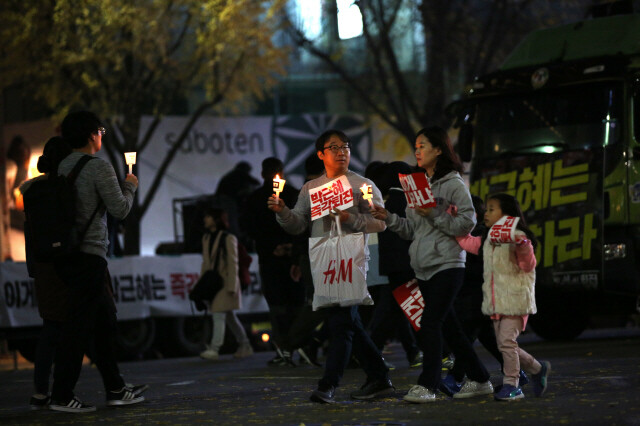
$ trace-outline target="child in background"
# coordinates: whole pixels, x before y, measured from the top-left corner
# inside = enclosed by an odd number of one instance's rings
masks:
[[[495,395],[495,400],[506,401],[524,398],[524,394],[519,386],[520,367],[532,376],[534,396],[542,396],[547,388],[547,379],[551,368],[548,361],[540,362],[518,346],[516,337],[525,329],[529,314],[536,314],[535,293],[535,273],[536,259],[534,253],[535,238],[532,232],[527,226],[516,198],[507,194],[496,194],[488,197],[484,219],[486,229],[481,237],[468,236],[456,238],[462,248],[470,253],[478,254],[482,248],[484,272],[482,312],[493,320],[497,343],[503,358],[503,387]],[[504,216],[520,217],[517,227],[514,244],[494,244],[487,238],[490,228]]]

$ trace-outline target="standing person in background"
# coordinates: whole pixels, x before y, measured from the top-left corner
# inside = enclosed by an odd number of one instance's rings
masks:
[[[336,215],[341,222],[343,233],[363,232],[365,237],[365,259],[367,256],[367,234],[385,230],[384,222],[373,218],[369,212],[369,206],[358,189],[365,183],[372,186],[374,199],[379,205],[383,199],[374,183],[348,170],[351,149],[347,135],[338,130],[328,130],[318,137],[315,146],[318,157],[324,162],[325,174],[306,183],[301,190],[295,208],[289,209],[281,199],[272,196],[268,200],[268,207],[275,212],[278,223],[290,234],[301,234],[311,227],[311,237],[328,236]],[[388,376],[388,369],[384,364],[383,358],[365,331],[358,312],[358,306],[343,307],[333,306],[326,308],[326,319],[330,333],[330,340],[324,375],[318,384],[318,388],[312,392],[311,401],[325,403],[334,403],[335,389],[339,384],[350,356],[352,346],[356,357],[367,374],[367,380],[360,390],[350,393],[353,399],[370,399],[393,392],[394,388]],[[344,175],[353,189],[353,206],[336,212],[311,222],[311,211],[310,190],[328,183]]]
[[[477,254],[482,250],[484,271],[482,312],[492,319],[498,346],[503,358],[503,386],[495,395],[495,400],[506,401],[524,398],[519,381],[522,368],[532,375],[533,394],[538,397],[543,395],[547,388],[547,380],[551,367],[548,361],[540,362],[517,345],[517,337],[525,328],[530,314],[535,314],[537,310],[535,300],[535,272],[536,260],[534,252],[536,241],[534,234],[527,226],[518,202],[514,196],[501,193],[490,196],[487,200],[487,208],[484,217],[486,228],[481,236],[466,236],[457,238],[462,248],[471,253]],[[513,243],[494,244],[488,237],[489,229],[504,216],[509,216],[519,218]]]
[[[223,287],[218,292],[212,301],[209,309],[212,313],[213,325],[213,335],[209,347],[199,355],[203,358],[216,361],[219,357],[219,351],[224,342],[226,324],[229,326],[238,344],[234,357],[241,358],[253,355],[253,350],[245,331],[234,311],[241,308],[241,290],[238,272],[237,238],[232,234],[225,231],[229,228],[226,211],[210,207],[205,213],[203,221],[206,231],[202,238],[203,256],[201,271],[201,277],[208,270],[216,268],[223,281]]]
[[[274,157],[269,157],[262,161],[262,177],[264,181],[263,185],[248,196],[243,224],[249,235],[254,240],[259,262],[259,270],[263,294],[268,304],[270,321],[272,326],[273,338],[277,352],[275,357],[268,364],[281,364],[292,365],[291,353],[289,349],[284,350],[284,339],[292,325],[298,311],[303,304],[304,294],[304,287],[294,282],[289,274],[292,264],[292,252],[293,236],[282,232],[282,228],[278,224],[273,213],[268,208],[266,202],[269,197],[273,195],[273,180],[276,175],[283,179],[283,171],[284,167],[282,161]],[[287,206],[293,207],[298,195],[298,191],[286,182],[283,189],[279,196]]]
[[[105,161],[97,157],[87,162],[75,181],[76,195],[76,215],[75,224],[77,229],[87,229],[80,244],[79,253],[56,259],[54,263],[55,271],[69,289],[69,319],[62,325],[60,341],[55,356],[54,379],[49,409],[75,413],[95,411],[95,407],[81,402],[74,394],[74,388],[79,376],[85,351],[91,337],[95,335],[95,362],[99,369],[105,386],[107,405],[119,406],[140,403],[145,399],[139,394],[148,387],[142,384],[135,387],[126,386],[120,374],[115,357],[113,339],[116,333],[116,322],[115,307],[104,280],[107,269],[106,257],[108,246],[106,210],[118,219],[124,219],[130,211],[138,184],[136,176],[132,174],[127,175],[121,188],[113,167]],[[67,176],[84,155],[94,156],[102,147],[102,138],[106,131],[96,115],[87,111],[68,113],[61,125],[62,137],[71,147],[73,152],[60,162],[58,173]]]
[[[223,176],[219,182],[216,190],[215,195],[221,198],[224,203],[223,205],[229,219],[229,226],[231,230],[245,247],[251,252],[253,251],[250,238],[243,226],[241,218],[246,212],[246,203],[249,196],[261,183],[251,175],[252,166],[246,161],[241,161],[236,164],[234,168]]]
[[[422,365],[423,355],[418,347],[412,327],[393,295],[393,290],[413,279],[415,275],[411,267],[409,252],[410,241],[404,240],[388,229],[378,234],[379,267],[380,275],[387,277],[388,283],[380,287],[379,299],[375,307],[373,316],[370,326],[372,340],[381,351],[388,338],[398,337],[406,354],[410,367],[418,367]],[[397,214],[401,217],[405,217],[407,202],[399,180],[398,173],[409,174],[414,171],[409,165],[403,162],[398,161],[383,165],[382,171],[374,181],[382,191],[386,209],[391,213]]]
[[[69,319],[68,288],[60,279],[56,273],[52,263],[35,262],[32,258],[28,234],[25,234],[25,244],[28,257],[27,263],[30,274],[34,277],[35,293],[40,315],[43,320],[43,325],[37,344],[34,365],[34,377],[35,393],[30,400],[31,409],[39,409],[46,408],[50,405],[49,388],[49,378],[55,352],[60,336],[60,331],[63,323]],[[44,146],[43,153],[38,160],[37,168],[43,175],[27,181],[20,186],[20,192],[24,195],[33,183],[39,180],[48,179],[51,174],[57,175],[59,163],[71,153],[71,146],[60,137],[52,137]]]
[[[431,208],[407,208],[405,219],[377,205],[372,210],[373,216],[386,222],[388,227],[405,239],[413,240],[409,250],[413,268],[425,303],[418,340],[423,352],[423,370],[416,385],[411,388],[404,398],[407,402],[420,403],[435,401],[441,378],[443,336],[456,356],[456,362],[463,362],[468,379],[461,390],[453,397],[462,398],[493,393],[493,389],[488,372],[479,359],[462,330],[452,304],[464,280],[465,254],[454,237],[467,235],[476,224],[469,191],[461,177],[462,165],[454,152],[446,131],[438,126],[421,129],[416,135],[415,150],[417,165],[425,170],[437,205]],[[458,214],[454,216],[446,213],[455,204]]]

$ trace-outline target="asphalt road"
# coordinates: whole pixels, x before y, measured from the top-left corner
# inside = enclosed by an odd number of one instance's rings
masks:
[[[527,385],[523,389],[527,398],[511,402],[496,402],[490,396],[464,400],[454,400],[443,397],[434,403],[418,405],[403,402],[402,397],[416,381],[420,369],[409,369],[400,346],[395,344],[386,358],[398,366],[390,375],[398,391],[393,396],[371,402],[349,400],[349,394],[365,381],[364,373],[357,369],[348,369],[337,393],[338,404],[320,405],[309,401],[309,394],[314,388],[322,370],[313,366],[283,367],[268,367],[267,362],[273,354],[262,352],[243,360],[234,360],[229,354],[216,362],[187,358],[140,361],[121,364],[122,373],[128,382],[149,384],[145,402],[136,406],[113,408],[106,406],[99,373],[88,365],[84,367],[76,392],[80,398],[99,407],[95,413],[73,414],[30,410],[28,400],[32,392],[32,369],[0,372],[0,424],[123,424],[183,424],[206,423],[235,425],[256,424],[288,424],[293,425],[346,424],[350,425],[373,424],[553,424],[564,423],[591,424],[640,424],[640,329],[602,330],[586,332],[580,339],[570,342],[554,343],[541,341],[534,335],[522,335],[521,346],[540,359],[550,360],[552,367],[549,390],[543,398],[535,398]],[[500,383],[499,366],[483,349],[477,347],[478,352],[491,372],[493,384]]]

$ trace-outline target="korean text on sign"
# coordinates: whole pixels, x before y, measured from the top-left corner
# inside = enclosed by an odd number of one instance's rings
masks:
[[[489,234],[490,242],[494,244],[511,243],[515,243],[515,231],[520,218],[508,216],[504,216],[494,224],[490,229]]]
[[[354,202],[353,190],[346,176],[343,176],[319,187],[314,188],[309,191],[311,210],[311,221],[328,215],[330,211],[336,208],[345,209],[353,206]]]
[[[435,207],[436,203],[426,176],[424,173],[413,173],[411,174],[399,174],[399,179],[403,189],[409,207],[413,207],[426,208]]]
[[[424,310],[424,301],[416,280],[414,279],[393,290],[394,297],[416,331],[420,329],[421,318]]]

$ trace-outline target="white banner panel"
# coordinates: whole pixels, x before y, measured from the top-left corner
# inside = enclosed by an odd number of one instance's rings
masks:
[[[141,257],[135,256],[108,260],[119,320],[137,319],[151,317],[167,317],[201,315],[188,300],[189,289],[198,279],[202,259],[201,255],[193,255]],[[25,263],[3,262],[0,266],[0,281],[2,288],[0,295],[0,328],[7,328],[42,325],[42,321],[38,313],[33,280],[28,277]],[[268,307],[262,294],[259,278],[257,257],[255,256],[250,268],[253,283],[242,293],[242,309],[237,313],[267,313]]]

